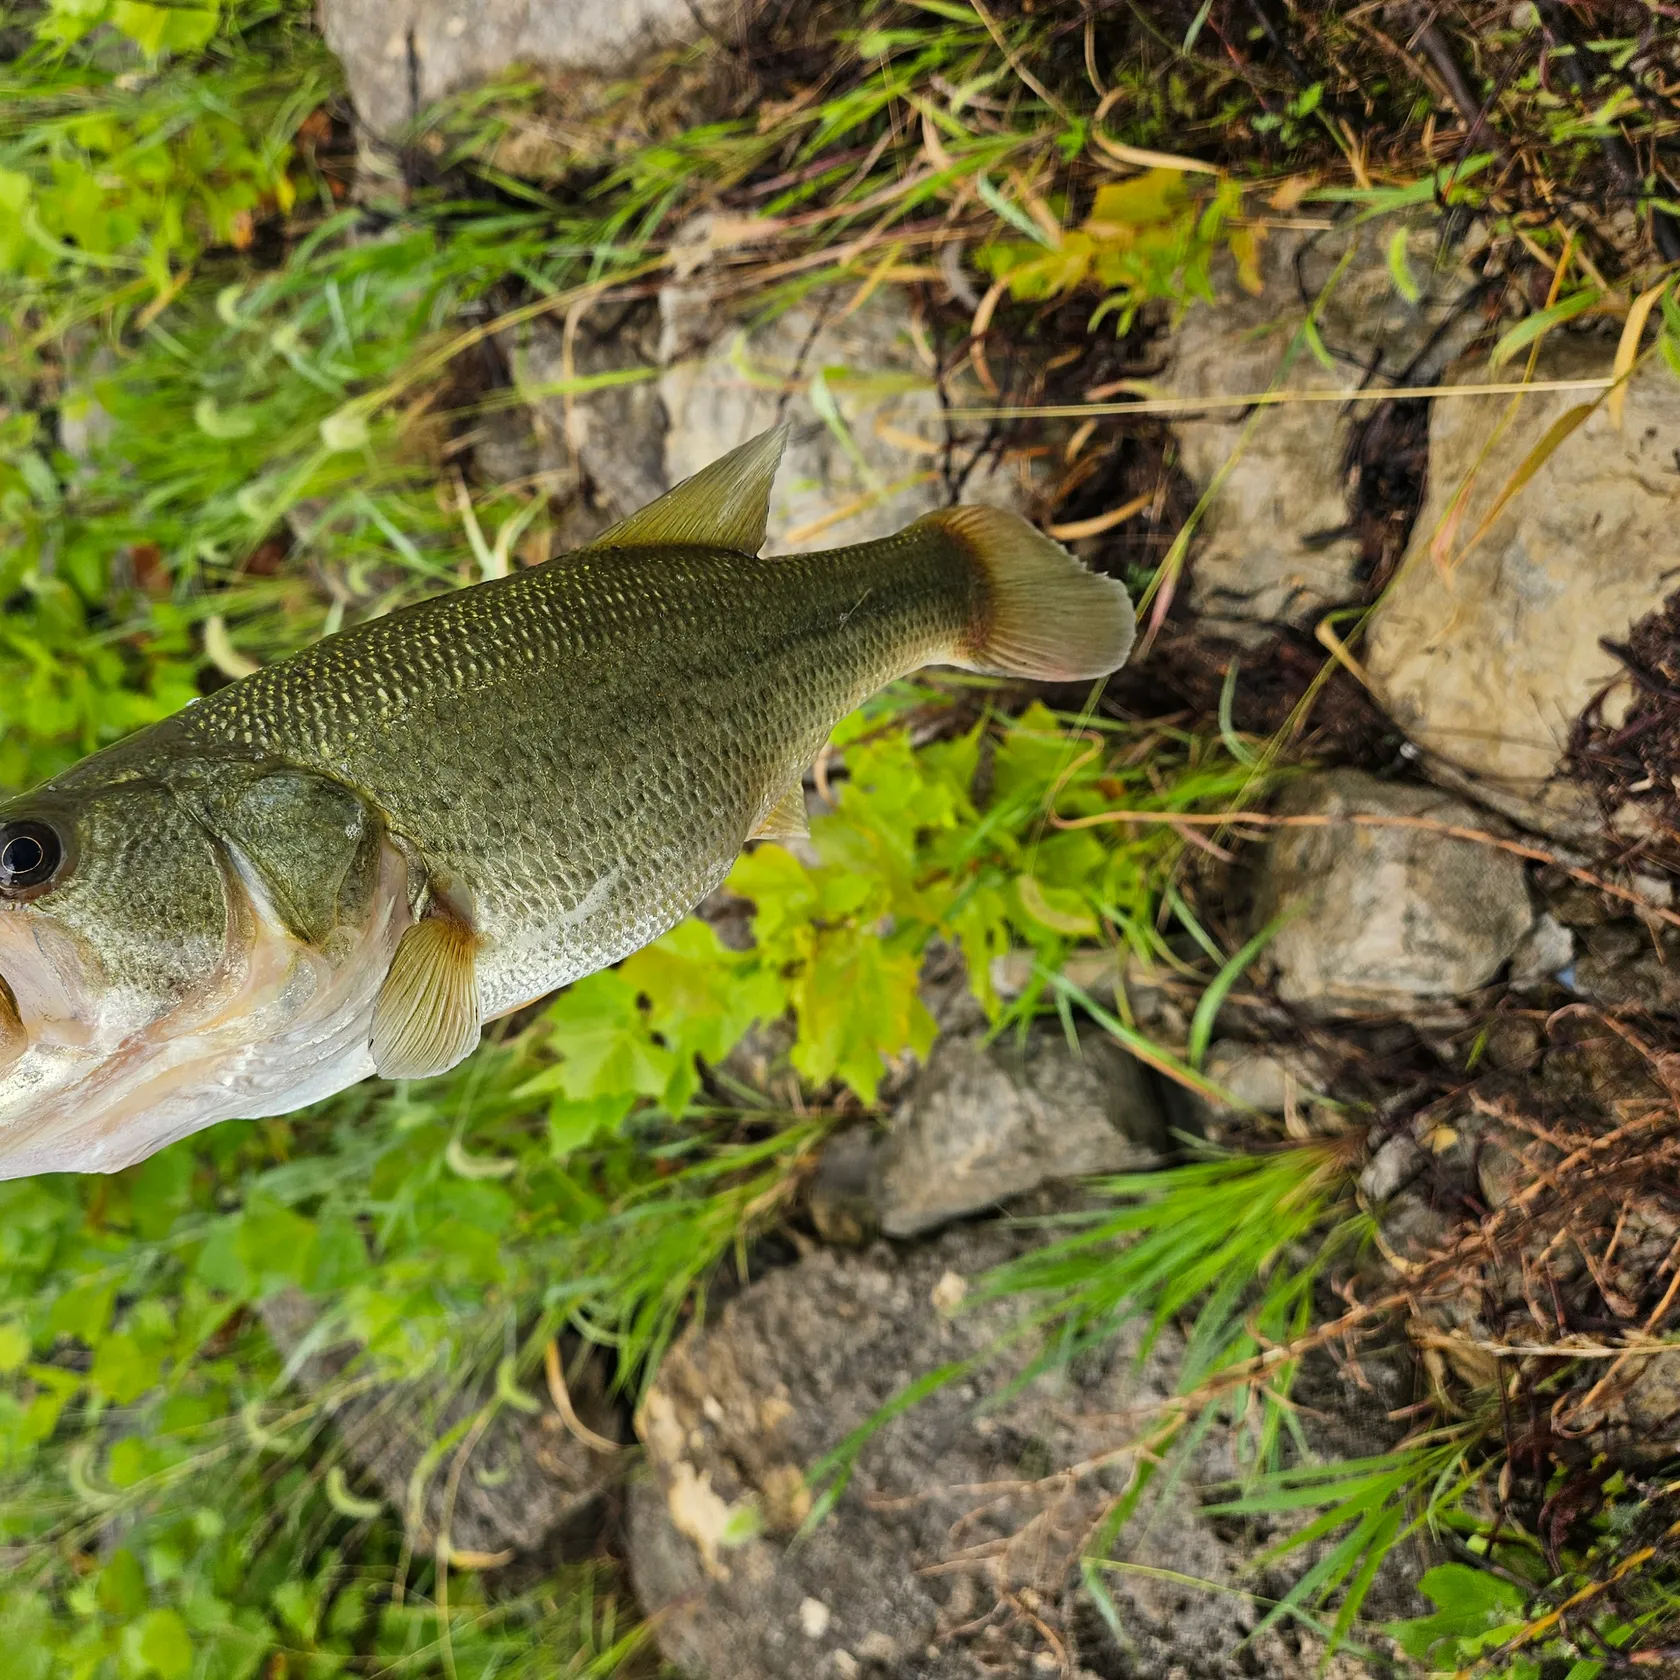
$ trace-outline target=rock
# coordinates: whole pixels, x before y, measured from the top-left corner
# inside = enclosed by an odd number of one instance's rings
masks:
[[[1168,343],[1168,381],[1176,394],[1221,396],[1260,391],[1284,380],[1293,389],[1323,390],[1394,381],[1444,325],[1460,345],[1483,324],[1475,311],[1455,311],[1455,302],[1472,281],[1449,263],[1440,278],[1432,278],[1440,254],[1436,220],[1406,229],[1407,263],[1425,291],[1415,306],[1398,294],[1389,270],[1386,247],[1400,223],[1385,218],[1313,234],[1274,234],[1262,248],[1260,294],[1243,292],[1227,259],[1218,273],[1218,304],[1194,308]],[[1264,640],[1267,625],[1311,626],[1326,609],[1359,596],[1360,539],[1350,519],[1349,480],[1344,464],[1350,420],[1338,404],[1320,402],[1271,406],[1254,419],[1234,409],[1177,426],[1185,469],[1197,487],[1207,487],[1231,463],[1200,525],[1192,572],[1192,606],[1219,631],[1248,642]],[[1303,347],[1283,369],[1291,341],[1345,256],[1348,265],[1319,309],[1318,329],[1335,362],[1328,369]]]
[[[489,418],[473,434],[480,477],[498,482],[511,466],[541,483],[559,514],[553,538],[557,550],[579,546],[750,437],[785,420],[792,434],[773,492],[766,552],[782,552],[880,537],[947,503],[959,479],[965,498],[1024,508],[1031,502],[1030,462],[975,459],[975,444],[952,437],[933,374],[918,350],[906,293],[886,287],[845,318],[843,296],[819,297],[749,332],[735,323],[694,286],[671,284],[653,307],[583,315],[572,323],[570,356],[564,328],[544,319],[527,323],[499,339],[527,408],[522,427]],[[645,375],[588,392],[556,394],[552,388],[573,375]]]
[[[1215,1429],[1179,1491],[1150,1515],[1147,1555],[1180,1573],[1174,1582],[1126,1572],[1109,1575],[1128,1649],[1117,1646],[1070,1568],[1092,1525],[1131,1474],[1123,1452],[1077,1477],[1055,1473],[1110,1452],[1123,1438],[1115,1415],[1168,1396],[1180,1343],[1172,1327],[1139,1368],[1136,1332],[1122,1332],[1109,1352],[1009,1389],[1031,1355],[1019,1342],[885,1423],[862,1450],[849,1485],[814,1531],[793,1541],[811,1506],[802,1471],[921,1374],[987,1349],[1023,1308],[1004,1300],[949,1313],[963,1282],[1019,1251],[1027,1236],[992,1224],[960,1228],[906,1255],[879,1244],[860,1254],[821,1249],[749,1286],[708,1328],[689,1331],[671,1350],[638,1415],[649,1475],[631,1491],[628,1547],[634,1586],[666,1656],[693,1680],[783,1680],[871,1675],[880,1680],[966,1680],[1038,1673],[1055,1637],[1067,1652],[1066,1674],[1178,1675],[1195,1680],[1259,1673],[1307,1680],[1319,1656],[1309,1637],[1282,1631],[1242,1644],[1259,1618],[1241,1552],[1200,1515],[1190,1488],[1234,1473]],[[1212,1591],[1185,1590],[1184,1576],[1211,1583]]]
[[[1680,941],[1657,936],[1636,922],[1613,922],[1591,930],[1585,941],[1586,948],[1574,968],[1574,990],[1605,1008],[1636,1008],[1669,1015],[1680,1013]]]
[[[412,1544],[431,1549],[445,1521],[451,1551],[508,1561],[508,1554],[534,1553],[580,1522],[623,1471],[625,1455],[593,1449],[575,1436],[550,1405],[533,1414],[501,1406],[456,1482],[453,1504],[449,1501],[450,1461],[447,1457],[426,1480],[419,1512],[410,1511],[410,1481],[437,1439],[481,1409],[494,1385],[490,1379],[464,1385],[452,1376],[351,1388],[341,1380],[358,1355],[354,1344],[328,1342],[305,1352],[318,1321],[315,1305],[300,1292],[289,1288],[265,1300],[259,1310],[270,1338],[295,1367],[292,1380],[306,1393],[323,1398],[350,1461],[409,1525]],[[628,1440],[627,1419],[611,1395],[603,1364],[592,1354],[567,1378],[572,1406],[583,1427],[612,1442]]]
[[[1277,830],[1263,864],[1256,892],[1255,926],[1285,916],[1266,952],[1279,998],[1315,1013],[1395,1011],[1461,995],[1487,984],[1511,957],[1534,921],[1522,861],[1496,848],[1410,827],[1355,826],[1344,819],[1356,813],[1429,819],[1447,825],[1483,828],[1486,818],[1444,793],[1422,786],[1381,781],[1360,772],[1340,770],[1306,777],[1288,786],[1278,803],[1279,815],[1327,816],[1330,825]]]
[[[1422,1173],[1427,1164],[1427,1156],[1408,1132],[1401,1132],[1387,1139],[1376,1151],[1360,1176],[1359,1189],[1368,1201],[1374,1203],[1386,1203]]]
[[[573,330],[569,364],[564,328],[539,318],[503,336],[515,387],[526,400],[538,446],[537,468],[552,501],[561,501],[581,485],[587,492],[586,503],[562,524],[559,540],[562,549],[589,541],[608,525],[651,503],[673,483],[664,464],[667,420],[654,378],[660,337],[652,309],[619,311],[610,325],[582,317]],[[554,394],[553,388],[569,378],[641,372],[641,380],[572,395]]]
[[[873,1174],[879,1228],[886,1236],[908,1237],[989,1208],[1055,1180],[1154,1167],[1166,1145],[1166,1124],[1141,1065],[1105,1038],[1095,1035],[1083,1039],[1077,1053],[1058,1035],[1037,1032],[1022,1047],[1006,1039],[988,1048],[972,1038],[942,1039],[936,1044],[879,1150]]]
[[[809,1189],[809,1210],[818,1233],[826,1242],[857,1245],[879,1234],[880,1215],[878,1175],[880,1144],[871,1127],[863,1126],[843,1131],[825,1144]]]
[[[364,124],[379,136],[396,135],[433,101],[517,67],[622,75],[638,69],[649,53],[686,45],[707,32],[734,35],[744,24],[747,0],[597,0],[590,5],[547,4],[534,0],[319,0],[320,26],[329,46],[342,62],[351,99]]]
[[[1633,623],[1661,605],[1673,588],[1674,522],[1680,483],[1672,451],[1680,429],[1680,384],[1658,358],[1629,378],[1620,432],[1602,405],[1556,448],[1466,554],[1466,543],[1549,428],[1593,392],[1547,391],[1521,400],[1507,429],[1498,429],[1513,400],[1500,396],[1435,399],[1430,422],[1428,493],[1405,565],[1373,619],[1364,657],[1376,697],[1417,744],[1519,805],[1526,820],[1565,831],[1583,821],[1583,799],[1571,784],[1549,783],[1581,710],[1621,669],[1600,639],[1624,640]],[[1603,339],[1572,341],[1553,334],[1535,370],[1540,379],[1604,376],[1614,347]],[[1467,475],[1475,470],[1444,565],[1432,558],[1431,545]],[[1460,369],[1453,381],[1466,388],[1513,376],[1509,369]]]
[[[843,294],[814,298],[749,331],[718,312],[705,288],[672,284],[661,293],[663,374],[658,388],[669,423],[664,468],[671,484],[694,473],[737,444],[785,419],[793,431],[772,498],[767,553],[883,537],[951,500],[946,473],[947,430],[933,365],[912,330],[909,297],[898,288],[884,287],[848,315]],[[1031,499],[1027,462],[974,461],[974,443],[958,440],[949,460],[952,472],[963,474],[963,498],[1020,507]]]
[[[1115,952],[1101,948],[1077,948],[1066,955],[1059,972],[1069,983],[1088,992],[1105,1008],[1113,1005],[1121,975]],[[1036,975],[1039,959],[1035,952],[1025,949],[1013,949],[993,958],[990,965],[990,975],[994,989],[1001,998],[1010,1001],[1025,992]],[[1129,973],[1126,978],[1126,991],[1133,992]],[[1135,1013],[1138,1000],[1129,998]],[[1159,1002],[1157,997],[1147,999],[1153,1005]]]
[[[1241,1106],[1271,1114],[1284,1114],[1292,1102],[1324,1092],[1328,1074],[1320,1059],[1304,1046],[1283,1044],[1266,1046],[1225,1039],[1210,1044],[1202,1067],[1208,1078],[1231,1094]]]
[[[1570,966],[1575,954],[1573,933],[1546,910],[1540,914],[1513,954],[1511,961],[1511,979],[1513,984],[1531,986],[1545,983]]]

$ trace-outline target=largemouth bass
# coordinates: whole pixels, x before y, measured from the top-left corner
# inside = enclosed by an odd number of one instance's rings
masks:
[[[887,539],[823,553],[760,558],[783,432],[744,445],[578,552],[357,625],[220,690],[0,807],[0,1179],[54,1170],[113,1171],[221,1118],[283,1115],[373,1074],[409,1079],[444,1072],[473,1050],[483,1024],[638,949],[667,929],[721,882],[746,840],[803,828],[802,776],[837,721],[884,684],[930,663],[1045,679],[1098,677],[1123,663],[1134,633],[1127,594],[1011,513],[978,506],[935,512]]]

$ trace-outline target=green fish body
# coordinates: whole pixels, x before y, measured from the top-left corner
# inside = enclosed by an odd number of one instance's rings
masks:
[[[483,1023],[632,952],[674,924],[721,881],[749,837],[799,830],[803,775],[837,721],[881,686],[930,662],[1054,679],[1101,675],[1123,662],[1133,629],[1126,595],[1013,515],[986,508],[952,508],[884,540],[820,554],[759,558],[781,433],[745,445],[579,552],[361,624],[231,685],[0,808],[0,1177],[50,1170],[115,1170],[216,1119],[287,1112],[372,1074],[412,1078],[442,1071],[471,1052]]]

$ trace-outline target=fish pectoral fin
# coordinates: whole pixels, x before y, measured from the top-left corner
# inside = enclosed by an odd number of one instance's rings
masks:
[[[391,1079],[427,1077],[442,1072],[462,1061],[478,1045],[481,1023],[475,959],[476,935],[457,915],[431,913],[408,928],[401,938],[374,1007],[371,1047],[377,1073]]]
[[[758,840],[800,839],[809,837],[809,820],[805,800],[803,784],[800,780],[773,806],[748,838]]]
[[[587,546],[591,549],[666,546],[720,548],[755,556],[766,538],[771,488],[787,441],[788,429],[785,425],[766,431],[733,450],[637,512],[624,519]]]

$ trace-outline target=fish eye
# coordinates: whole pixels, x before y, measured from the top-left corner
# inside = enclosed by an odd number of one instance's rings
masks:
[[[60,867],[64,857],[64,847],[58,832],[48,824],[35,820],[23,819],[0,824],[0,891],[33,888],[50,882]]]

